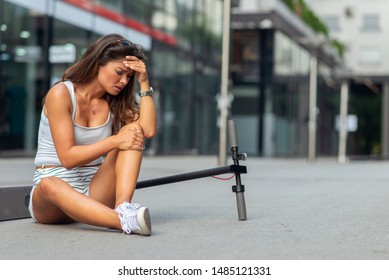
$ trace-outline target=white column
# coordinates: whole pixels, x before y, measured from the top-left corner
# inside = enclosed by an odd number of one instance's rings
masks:
[[[228,106],[228,94],[229,72],[230,32],[230,19],[231,7],[230,0],[224,0],[223,7],[223,27],[222,50],[222,60],[221,83],[221,91],[220,95],[221,103],[220,113],[219,144],[219,157],[218,161],[219,165],[226,165],[227,143],[227,128]]]
[[[318,114],[317,105],[317,59],[315,55],[311,53],[310,64],[310,71],[309,94],[309,110],[308,133],[308,161],[312,162],[316,160],[316,141],[317,119],[317,112]]]
[[[340,107],[339,128],[339,139],[338,158],[338,162],[341,163],[346,163],[347,161],[346,151],[347,135],[347,118],[348,104],[349,86],[347,81],[343,81],[341,87],[341,102]]]

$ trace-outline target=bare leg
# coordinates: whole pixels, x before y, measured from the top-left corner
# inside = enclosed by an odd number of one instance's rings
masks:
[[[42,223],[63,223],[76,221],[93,225],[111,228],[121,229],[120,220],[117,213],[111,208],[115,208],[124,201],[130,202],[134,193],[139,173],[142,159],[142,152],[138,151],[114,151],[110,152],[97,172],[91,182],[89,192],[89,197],[83,195],[74,190],[71,186],[59,178],[51,177],[44,178],[37,187],[34,192],[33,198],[34,214],[37,220]]]
[[[132,212],[135,210],[134,205],[128,204],[132,200],[136,186],[142,159],[142,152],[132,150],[130,151],[118,151],[109,153],[99,170],[95,175],[90,185],[89,193],[91,197],[102,203],[114,208],[119,213],[122,226],[122,230],[126,233],[136,233],[144,235],[151,235],[151,227],[149,210],[145,207],[136,208],[136,212]]]
[[[111,208],[115,208],[116,183],[116,175],[115,166],[118,154],[118,150],[114,150],[109,153],[91,181],[89,189],[89,196],[94,199],[98,201]]]
[[[112,208],[116,208],[120,204],[125,201],[131,202],[136,187],[142,160],[142,152],[138,151],[114,151],[110,152],[97,172],[91,182],[89,191],[90,197]]]
[[[115,207],[125,201],[131,202],[136,186],[138,178],[142,160],[142,152],[136,151],[120,151],[118,155],[115,167],[116,175],[116,192]]]
[[[116,212],[112,209],[89,197],[83,195],[74,190],[74,189],[61,179],[54,177],[48,177],[43,179],[34,191],[33,199],[34,213],[37,220],[42,223],[63,223],[76,221],[97,226],[112,228],[121,229],[120,221]]]

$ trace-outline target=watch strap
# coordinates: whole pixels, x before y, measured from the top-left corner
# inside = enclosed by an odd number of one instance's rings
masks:
[[[150,89],[147,91],[138,91],[139,96],[142,97],[147,96],[151,96],[151,98],[154,94],[153,88],[151,86]]]

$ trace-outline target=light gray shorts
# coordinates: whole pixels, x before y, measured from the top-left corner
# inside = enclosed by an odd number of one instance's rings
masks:
[[[36,222],[38,222],[34,216],[32,199],[33,195],[35,189],[43,178],[49,177],[53,176],[61,179],[67,183],[77,191],[87,196],[89,195],[89,189],[90,183],[93,177],[98,170],[99,166],[85,166],[83,167],[77,167],[69,170],[63,167],[40,168],[36,170],[34,176],[32,189],[30,193],[30,199],[28,208],[31,216]]]

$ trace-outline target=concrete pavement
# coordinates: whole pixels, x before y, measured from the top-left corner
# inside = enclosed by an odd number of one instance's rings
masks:
[[[137,190],[134,200],[151,208],[153,232],[151,238],[134,235],[127,236],[111,230],[81,224],[61,225],[39,225],[28,219],[0,222],[0,259],[18,260],[23,259],[142,259],[146,260],[169,259],[197,259],[201,260],[216,259],[317,260],[338,259],[361,260],[389,260],[389,161],[355,161],[342,165],[338,164],[334,158],[320,159],[315,163],[309,163],[304,159],[266,159],[249,157],[247,161],[240,163],[248,167],[248,174],[242,174],[242,181],[246,188],[245,194],[248,220],[238,221],[235,196],[231,189],[236,180],[219,180],[211,177]],[[211,168],[217,166],[217,156],[184,157],[145,157],[140,176],[141,180]],[[31,159],[0,159],[0,187],[15,185],[30,185],[33,172]],[[219,175],[225,178],[229,175]]]

